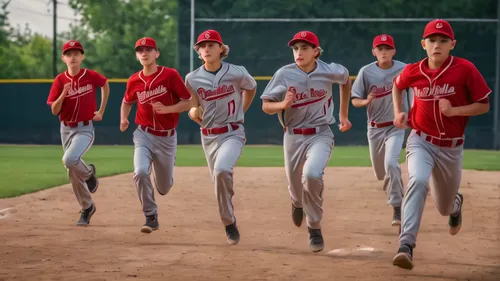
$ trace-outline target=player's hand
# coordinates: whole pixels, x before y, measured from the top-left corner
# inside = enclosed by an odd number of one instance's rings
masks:
[[[454,113],[453,107],[450,102],[449,100],[442,98],[440,99],[439,100],[439,107],[442,114],[449,117],[456,115]]]
[[[189,110],[188,115],[188,117],[192,120],[201,125],[202,120],[201,119],[199,116],[199,107],[193,107]]]
[[[71,87],[71,83],[67,83],[63,86],[63,90],[61,95],[66,96],[69,91],[69,90]]]
[[[394,125],[398,128],[403,129],[407,127],[406,122],[406,113],[404,112],[399,112],[395,117],[394,121]]]
[[[366,101],[367,99],[367,105],[371,103],[371,102],[375,97],[376,96],[372,93],[368,94]]]
[[[94,114],[94,116],[92,120],[95,121],[101,121],[103,117],[102,113],[99,111],[95,111]]]
[[[172,113],[169,106],[166,106],[160,102],[156,102],[152,104],[153,108],[153,110],[157,113],[161,114],[165,114]]]
[[[129,125],[129,122],[127,118],[122,118],[120,122],[120,131],[122,132],[126,131]]]
[[[283,101],[282,100],[283,108],[284,109],[288,109],[292,107],[293,102],[294,98],[294,94],[291,92],[287,92]]]
[[[347,117],[343,118],[341,116],[340,119],[339,129],[341,132],[345,132],[351,129],[352,125],[350,121],[349,121]]]

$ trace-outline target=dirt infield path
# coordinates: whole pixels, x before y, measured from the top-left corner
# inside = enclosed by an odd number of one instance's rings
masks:
[[[415,252],[415,268],[411,272],[393,267],[391,261],[397,249],[397,229],[390,226],[392,211],[386,204],[386,196],[369,168],[328,168],[325,177],[323,234],[325,239],[325,250],[316,254],[309,251],[306,226],[297,229],[291,221],[290,204],[283,168],[235,168],[236,194],[234,204],[242,238],[239,246],[226,245],[224,229],[219,220],[214,193],[207,168],[177,168],[175,172],[175,186],[167,197],[158,196],[160,229],[150,235],[139,233],[144,220],[130,174],[101,179],[101,186],[95,196],[97,211],[88,228],[75,227],[79,210],[71,189],[68,185],[17,198],[0,200],[0,280],[257,280],[404,280],[500,280],[500,196],[499,173],[464,171],[462,189],[465,199],[463,228],[457,236],[451,237],[447,231],[447,217],[440,217],[429,196]]]

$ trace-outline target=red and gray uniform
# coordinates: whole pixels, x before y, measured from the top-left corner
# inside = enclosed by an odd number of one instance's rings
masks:
[[[409,114],[408,123],[412,130],[407,142],[407,159],[409,174],[409,180],[404,202],[402,228],[400,239],[401,244],[415,245],[417,235],[421,221],[429,186],[437,208],[441,215],[446,216],[460,210],[461,198],[458,194],[462,173],[462,165],[464,134],[469,117],[461,116],[448,117],[442,114],[439,107],[439,100],[443,98],[448,99],[453,107],[465,106],[476,102],[481,103],[489,103],[488,96],[491,92],[483,77],[474,65],[468,60],[450,55],[438,70],[429,69],[427,58],[419,62],[407,65],[399,76],[395,80],[396,86],[400,89],[411,87],[414,91],[414,102]],[[445,21],[437,20],[436,27],[427,25],[435,33],[444,34],[452,38],[451,28]]]
[[[165,106],[175,105],[182,100],[189,100],[191,96],[177,70],[159,65],[156,73],[146,76],[142,70],[134,74],[128,79],[123,101],[128,104],[137,103],[137,108],[135,120],[137,127],[133,134],[134,150],[134,179],[145,216],[157,215],[157,208],[154,196],[154,191],[149,172],[153,171],[155,185],[160,195],[167,195],[173,184],[173,172],[177,148],[177,135],[175,131],[178,124],[180,113],[159,114],[155,112],[152,105],[157,102],[161,102]]]
[[[87,186],[86,181],[91,175],[91,169],[83,162],[82,157],[91,147],[94,141],[94,128],[92,120],[95,114],[97,108],[96,99],[96,89],[104,86],[108,78],[96,72],[88,69],[82,68],[77,75],[72,76],[66,71],[58,75],[53,82],[47,102],[50,107],[59,97],[63,93],[64,85],[70,83],[70,89],[65,97],[59,114],[61,138],[64,151],[64,154],[62,159],[63,163],[68,170],[69,179],[76,197],[79,203],[84,210],[89,208],[93,204],[91,194]]]

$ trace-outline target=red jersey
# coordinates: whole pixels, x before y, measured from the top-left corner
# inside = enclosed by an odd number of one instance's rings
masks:
[[[107,80],[107,78],[96,72],[88,69],[82,68],[78,74],[72,77],[67,70],[59,75],[54,79],[48,98],[47,103],[50,106],[57,100],[62,93],[65,84],[70,83],[71,85],[69,90],[63,102],[59,116],[59,120],[67,122],[76,122],[92,120],[97,107],[96,100],[96,89],[104,86]]]
[[[161,66],[158,66],[157,72],[151,75],[146,76],[140,71],[132,75],[127,82],[126,90],[123,101],[129,104],[137,102],[137,108],[135,120],[135,124],[146,126],[155,130],[169,130],[177,127],[180,113],[159,114],[154,111],[152,104],[156,102],[160,102],[166,106],[174,105],[181,100],[189,100],[191,95],[177,70]]]
[[[456,116],[448,117],[442,114],[439,108],[439,99],[444,98],[448,99],[453,107],[463,106],[471,104],[476,102],[485,103],[489,102],[488,96],[491,92],[483,77],[474,65],[469,61],[460,57],[449,56],[440,68],[435,70],[428,69],[428,58],[416,63],[407,65],[400,74],[395,79],[396,86],[400,89],[404,89],[410,87],[414,90],[414,101],[413,106],[410,110],[408,118],[408,125],[412,128],[437,138],[447,139],[452,138],[463,137],[465,129],[469,119],[469,116]]]

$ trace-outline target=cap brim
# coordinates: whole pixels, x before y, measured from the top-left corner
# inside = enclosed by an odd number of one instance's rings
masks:
[[[380,43],[378,44],[373,45],[373,48],[377,48],[376,47],[384,45],[389,47],[393,49],[396,47],[390,44],[384,43]]]
[[[78,50],[83,54],[85,53],[83,49],[83,48],[76,47],[73,47],[69,48],[65,50],[64,49],[62,53],[64,54],[69,51],[72,50]]]
[[[303,39],[291,39],[293,40],[289,41],[288,46],[290,47],[296,43],[299,42],[304,42],[309,44],[315,47],[319,47],[317,45],[307,40]]]
[[[223,45],[223,42],[217,41],[219,40],[208,39],[205,39],[201,40],[195,43],[195,47],[196,46],[204,42],[213,42]]]
[[[455,39],[448,34],[444,32],[435,31],[437,32],[433,32],[426,34],[424,34],[423,39],[430,37],[428,36],[437,35],[442,35],[451,39],[453,40]]]
[[[148,45],[139,45],[141,46],[136,46],[135,49],[136,50],[141,47],[151,48],[156,50],[158,49],[154,46]]]

